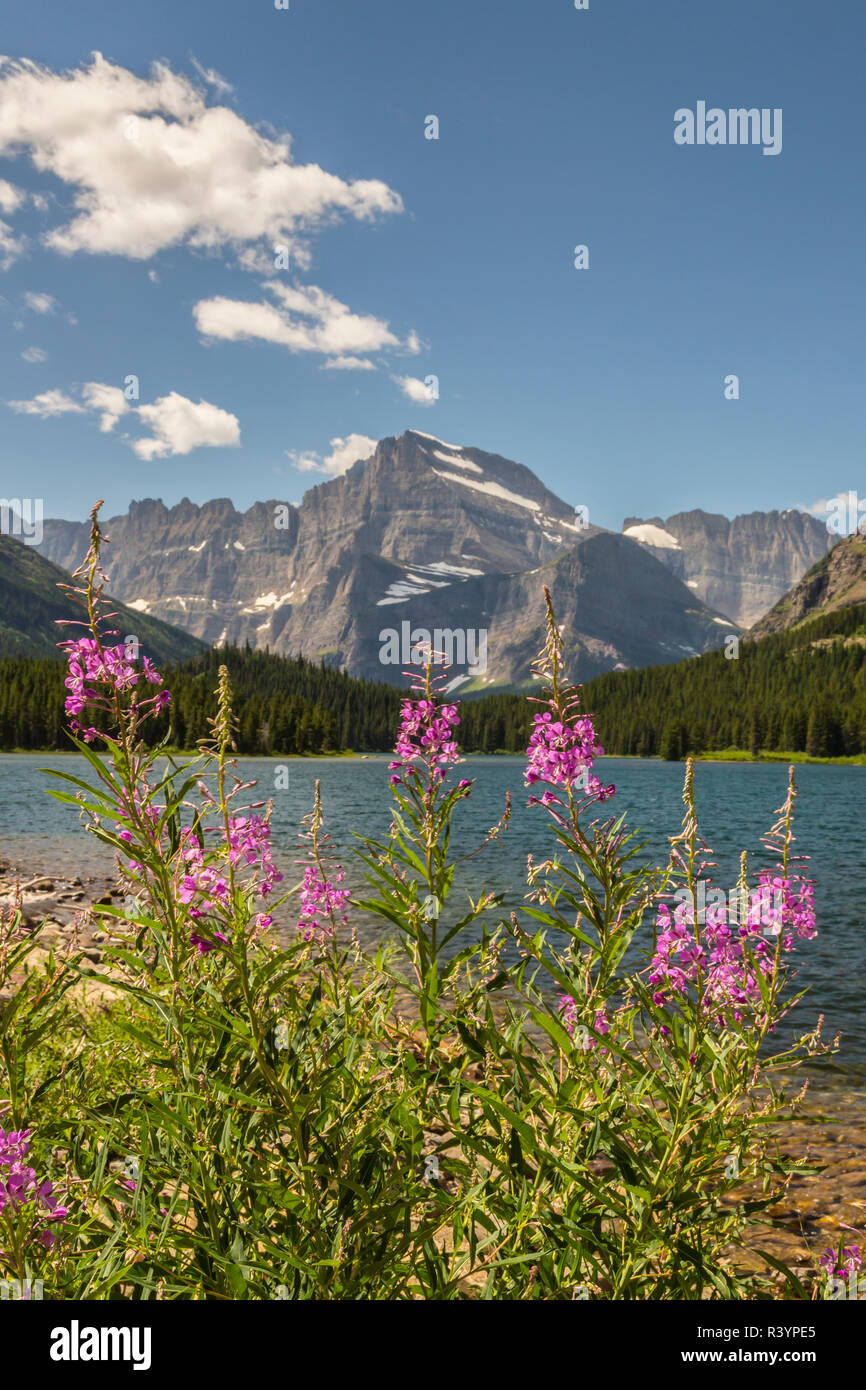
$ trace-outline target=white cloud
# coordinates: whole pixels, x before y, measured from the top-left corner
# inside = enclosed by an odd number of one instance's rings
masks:
[[[393,379],[405,395],[416,404],[431,406],[435,403],[436,398],[431,388],[418,378],[406,376],[406,377],[395,376]]]
[[[286,242],[325,223],[347,217],[363,221],[402,210],[401,198],[381,180],[345,180],[313,164],[293,163],[289,135],[267,136],[226,106],[208,106],[199,86],[159,62],[144,79],[94,53],[90,66],[59,73],[28,60],[0,59],[0,154],[27,153],[38,171],[53,174],[72,189],[77,215],[46,233],[45,242],[64,255],[80,251],[146,259],[163,248],[179,244],[211,249],[238,247],[263,240]]]
[[[27,291],[23,293],[22,298],[27,307],[34,312],[41,314],[51,314],[55,312],[58,306],[56,299],[48,293]]]
[[[317,286],[290,286],[277,281],[267,281],[264,286],[277,300],[277,304],[235,300],[221,296],[197,302],[193,309],[196,326],[205,337],[227,341],[256,339],[286,347],[289,351],[321,353],[332,359],[328,365],[341,367],[358,366],[358,355],[401,345],[386,322],[371,315],[353,313],[347,306]]]
[[[234,91],[233,86],[212,68],[204,68],[194,56],[191,60],[193,66],[203,80],[210,86],[214,88],[218,95],[231,95]]]
[[[23,350],[20,355],[22,359],[29,363],[41,363],[46,361],[48,356],[46,351],[38,347],[33,346]]]
[[[24,238],[17,238],[8,223],[0,219],[0,269],[4,270],[8,269],[24,250],[25,242]]]
[[[339,356],[326,360],[322,365],[322,369],[353,370],[375,370],[375,364],[368,359],[349,356]]]
[[[31,400],[10,401],[6,403],[17,413],[34,415],[44,418],[51,418],[70,413],[86,413],[83,407],[59,389],[52,389],[39,394]]]
[[[333,476],[338,476],[346,472],[356,461],[370,457],[377,447],[377,441],[361,434],[353,433],[346,437],[335,437],[330,440],[331,452],[324,457],[316,452],[285,451],[295,468],[302,472],[317,472]]]
[[[7,181],[0,179],[0,211],[10,213],[16,211],[25,199],[23,192]]]
[[[226,447],[240,445],[240,426],[236,416],[208,402],[200,400],[197,404],[174,391],[150,404],[137,407],[138,416],[153,430],[153,436],[135,441],[132,445],[135,453],[142,459],[188,454],[197,447]]]
[[[159,276],[157,271],[151,268],[148,272],[148,277],[151,282],[155,284],[159,282]]]
[[[48,418],[70,413],[100,413],[99,430],[104,433],[110,432],[121,416],[136,415],[153,433],[138,439],[123,438],[139,457],[146,460],[187,454],[198,447],[231,447],[240,444],[240,426],[236,416],[203,399],[196,403],[174,391],[150,404],[131,405],[120,388],[97,382],[88,382],[81,387],[79,392],[85,404],[80,404],[57,388],[43,393],[30,400],[6,402],[15,412]]]
[[[119,418],[127,412],[129,404],[121,388],[97,382],[87,382],[82,388],[82,394],[90,410],[101,412],[99,427],[100,432],[106,433],[111,431]]]

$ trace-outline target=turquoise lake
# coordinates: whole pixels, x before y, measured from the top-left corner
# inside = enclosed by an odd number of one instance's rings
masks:
[[[807,1031],[819,1013],[825,1014],[825,1039],[842,1030],[842,1049],[835,1061],[820,1064],[828,1080],[830,1072],[863,1082],[866,1077],[866,900],[861,894],[860,875],[866,863],[866,767],[808,765],[797,768],[796,851],[810,856],[809,871],[816,883],[819,936],[812,942],[796,942],[800,984],[809,986],[809,994],[795,1012],[796,1031]],[[362,870],[353,852],[355,830],[375,837],[386,834],[389,821],[387,756],[360,759],[239,760],[244,778],[258,780],[257,797],[275,799],[272,821],[275,852],[289,884],[296,882],[297,838],[302,817],[311,807],[315,779],[321,778],[326,824],[352,890],[363,890]],[[70,874],[112,870],[112,853],[81,828],[75,811],[45,794],[50,780],[40,769],[49,766],[76,773],[87,766],[82,758],[45,755],[0,755],[0,853],[22,869]],[[489,846],[458,875],[456,893],[487,888],[506,893],[506,908],[518,910],[523,900],[526,857],[548,858],[555,848],[545,812],[527,806],[521,757],[466,757],[458,774],[476,780],[472,797],[459,808],[452,849],[460,855],[472,849],[500,816],[507,789],[512,793],[514,809],[511,825],[501,844]],[[747,848],[753,868],[764,865],[759,836],[770,827],[787,791],[784,764],[697,764],[696,793],[703,835],[715,853],[714,884],[728,891],[736,885],[740,851]],[[627,813],[629,824],[642,832],[648,854],[665,860],[669,837],[681,828],[683,765],[607,757],[597,767],[604,780],[616,783],[617,795],[603,810]],[[280,768],[288,768],[288,788],[276,790],[277,775]],[[378,928],[362,921],[361,935],[367,942]]]

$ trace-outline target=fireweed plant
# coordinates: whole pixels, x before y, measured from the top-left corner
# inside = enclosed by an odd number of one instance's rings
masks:
[[[210,737],[188,762],[143,745],[142,724],[170,700],[158,672],[112,633],[103,603],[102,534],[94,508],[89,552],[69,591],[85,606],[81,634],[65,641],[71,740],[90,768],[87,779],[63,771],[55,792],[116,855],[125,905],[94,908],[107,941],[99,973],[75,945],[56,958],[12,910],[0,924],[0,1278],[42,1278],[48,1298],[669,1299],[811,1296],[770,1254],[762,1274],[747,1273],[740,1254],[793,1171],[774,1155],[773,1128],[797,1102],[788,1095],[792,1067],[822,1050],[817,1031],[786,1047],[774,1042],[775,1027],[794,1002],[791,953],[815,934],[812,888],[791,853],[794,783],[766,842],[776,864],[751,882],[744,857],[736,907],[703,906],[709,853],[700,839],[688,766],[683,825],[664,867],[647,865],[622,816],[606,814],[614,791],[593,770],[603,751],[567,677],[549,592],[546,642],[535,669],[542,682],[524,776],[532,806],[552,824],[552,857],[528,865],[526,906],[508,916],[497,894],[455,886],[455,871],[506,835],[511,805],[467,854],[451,854],[452,821],[474,786],[459,775],[458,706],[441,695],[442,663],[429,651],[404,702],[390,776],[391,826],[381,842],[362,837],[358,850],[369,892],[351,899],[327,834],[319,786],[303,828],[298,882],[283,886],[271,852],[270,807],[250,796],[232,760],[234,725],[227,672],[221,670]],[[359,912],[383,925],[379,947],[365,951],[350,921]],[[71,987],[83,978],[104,992],[99,1008]]]

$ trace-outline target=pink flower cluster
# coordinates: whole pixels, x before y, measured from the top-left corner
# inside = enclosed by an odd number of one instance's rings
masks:
[[[398,772],[418,776],[418,771],[414,764],[415,760],[422,759],[429,763],[438,777],[444,778],[446,767],[456,764],[459,759],[458,747],[453,735],[454,728],[460,723],[456,704],[437,705],[430,699],[413,700],[408,698],[401,703],[401,720],[395,749],[396,759],[388,765],[392,773],[390,781],[394,786],[402,780]]]
[[[753,930],[761,930],[770,935],[778,935],[784,931],[783,949],[790,950],[793,946],[793,935],[806,940],[813,939],[817,934],[813,883],[799,876],[781,877],[770,872],[762,872],[759,876],[759,887],[751,893],[746,923]]]
[[[146,784],[146,779],[142,778],[143,788],[134,787],[130,803],[129,794],[125,792],[118,801],[117,812],[119,820],[115,823],[118,837],[128,844],[132,843],[134,836],[130,826],[136,829],[135,822],[149,822],[152,833],[148,836],[154,843],[157,838],[156,832],[160,816],[160,809],[150,804],[146,804],[143,799],[143,790],[150,791]]]
[[[98,730],[82,726],[77,718],[88,705],[111,711],[111,695],[136,689],[141,675],[151,686],[161,686],[162,678],[147,657],[143,658],[141,672],[130,657],[127,645],[102,646],[91,636],[66,641],[58,645],[66,652],[69,669],[64,683],[70,693],[65,700],[65,708],[70,717],[70,728],[89,742],[100,734]],[[138,706],[140,713],[156,713],[168,706],[171,699],[169,692],[162,690]]]
[[[345,925],[347,919],[344,909],[350,898],[350,891],[335,886],[343,881],[343,870],[338,867],[334,875],[334,881],[326,879],[323,871],[318,864],[308,864],[305,869],[303,884],[300,890],[301,912],[297,926],[298,932],[303,940],[326,939],[333,936],[335,920]]]
[[[229,862],[234,866],[239,864],[256,870],[256,877],[260,876],[257,890],[260,896],[265,897],[272,891],[275,884],[282,881],[283,875],[277,869],[273,859],[270,841],[270,825],[260,817],[254,816],[229,817],[228,826]]]
[[[781,945],[786,952],[793,948],[793,934],[810,940],[816,933],[812,884],[760,874],[759,887],[750,894],[745,922],[729,921],[729,909],[726,902],[707,904],[700,933],[695,932],[693,906],[688,902],[678,902],[673,912],[667,904],[659,904],[656,924],[658,935],[648,980],[655,988],[653,996],[655,1004],[664,1004],[670,995],[685,995],[689,987],[702,983],[703,1006],[721,1020],[721,1011],[730,1010],[734,1019],[739,1022],[746,1007],[759,1003],[761,995],[758,974],[769,980],[776,969],[776,946],[766,939],[783,933]]]
[[[205,863],[204,851],[190,828],[183,832],[181,855],[186,871],[182,874],[177,889],[177,900],[188,907],[188,915],[195,920],[222,912],[225,919],[222,923],[226,927],[233,908],[229,898],[229,879],[217,865]],[[272,856],[269,825],[259,817],[238,816],[228,818],[228,857],[229,865],[255,869],[255,889],[259,897],[266,897],[284,876],[277,869]],[[216,948],[216,941],[226,943],[229,937],[209,921],[209,938],[193,931],[190,941],[202,955]],[[270,925],[271,918],[259,913],[256,922],[257,928]]]
[[[562,1017],[562,1022],[569,1036],[573,1037],[577,1019],[577,1004],[572,996],[565,994],[560,997],[558,1009]],[[596,1011],[592,1027],[595,1031],[601,1034],[607,1034],[610,1030],[610,1024],[604,1007]],[[591,1050],[597,1046],[596,1040],[587,1034],[586,1049]]]
[[[526,784],[530,786],[540,781],[556,786],[571,788],[579,782],[586,794],[601,802],[614,794],[614,786],[604,786],[592,772],[594,758],[604,756],[604,750],[598,742],[592,720],[588,717],[579,718],[571,725],[555,719],[550,710],[534,716],[534,728],[527,750]],[[557,800],[552,793],[546,791],[541,798],[530,797],[530,804],[548,805]]]
[[[855,1272],[860,1269],[862,1262],[861,1250],[859,1246],[854,1245],[842,1247],[841,1260],[838,1250],[828,1246],[819,1262],[830,1276],[840,1277]]]
[[[11,1214],[31,1203],[40,1217],[36,1223],[62,1221],[67,1214],[67,1209],[59,1206],[50,1181],[39,1183],[34,1169],[26,1163],[30,1147],[30,1131],[5,1131],[0,1127],[0,1215]],[[47,1248],[53,1244],[54,1237],[48,1225],[35,1232],[37,1240]]]

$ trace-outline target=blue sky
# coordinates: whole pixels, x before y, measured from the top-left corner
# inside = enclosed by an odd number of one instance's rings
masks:
[[[72,5],[5,8],[0,75],[0,238],[0,325],[3,494],[43,497],[46,516],[82,517],[99,495],[109,516],[140,496],[291,500],[342,464],[352,435],[375,439],[414,427],[518,459],[599,525],[699,506],[727,513],[805,504],[865,485],[864,436],[862,55],[866,41],[866,8],[835,0],[733,0],[721,7],[680,0],[592,0],[584,13],[567,1],[290,0],[290,7],[181,0]],[[757,146],[676,146],[673,112],[697,105],[783,109],[783,151],[769,158]],[[438,401],[412,401],[400,381],[439,377]],[[273,268],[274,245],[290,243],[289,269]],[[573,268],[574,245],[590,246],[590,269]],[[739,376],[740,399],[725,400],[724,378]],[[439,140],[424,139],[426,116],[439,117]],[[121,395],[130,373],[139,378],[138,400]],[[192,199],[181,168],[198,180]]]

